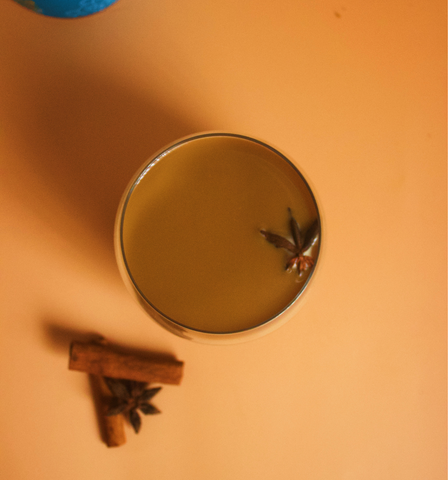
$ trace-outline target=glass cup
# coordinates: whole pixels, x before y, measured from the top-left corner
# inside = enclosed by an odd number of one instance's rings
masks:
[[[138,170],[126,189],[119,205],[115,228],[115,251],[120,273],[129,290],[148,314],[164,328],[181,337],[203,343],[226,344],[248,340],[270,332],[286,322],[302,303],[320,263],[322,238],[322,218],[315,196],[303,175],[291,160],[277,149],[258,139],[233,133],[209,132],[193,135],[176,141],[155,154]]]

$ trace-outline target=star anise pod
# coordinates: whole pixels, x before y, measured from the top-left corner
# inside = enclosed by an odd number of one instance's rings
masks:
[[[290,216],[290,229],[293,242],[284,237],[268,231],[262,230],[260,232],[266,239],[269,243],[273,244],[276,248],[283,248],[294,255],[287,261],[286,270],[290,273],[295,267],[300,277],[306,269],[307,270],[313,266],[314,262],[313,258],[305,254],[315,242],[319,233],[319,226],[317,220],[312,224],[305,234],[303,234],[296,220],[292,214],[291,209],[288,209]]]
[[[150,403],[151,399],[161,390],[161,387],[147,388],[148,383],[130,380],[110,378],[111,377],[104,377],[105,382],[113,396],[105,416],[111,416],[121,414],[127,416],[135,432],[138,433],[141,427],[141,418],[138,410],[145,415],[162,413],[157,408]]]

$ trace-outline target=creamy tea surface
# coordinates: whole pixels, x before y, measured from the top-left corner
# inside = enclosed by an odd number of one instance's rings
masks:
[[[274,317],[292,302],[302,289],[310,272],[300,277],[296,271],[286,272],[285,266],[290,255],[284,249],[276,248],[260,234],[260,230],[268,230],[290,237],[290,209],[302,229],[306,230],[318,217],[315,201],[304,179],[292,165],[276,152],[264,145],[252,140],[236,136],[202,136],[168,150],[145,169],[129,192],[123,208],[121,228],[121,247],[127,271],[135,287],[143,298],[157,310],[178,324],[197,330],[216,333],[229,333],[254,327]],[[316,256],[318,241],[309,254]]]

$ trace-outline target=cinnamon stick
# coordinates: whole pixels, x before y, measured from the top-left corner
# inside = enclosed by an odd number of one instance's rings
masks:
[[[102,376],[132,380],[143,382],[152,382],[177,385],[181,383],[183,372],[183,362],[174,359],[166,358],[158,358],[130,353],[126,353],[118,351],[107,344],[87,343],[74,341],[71,345],[70,350],[69,369]]]
[[[106,413],[109,408],[112,397],[102,377],[95,375],[90,375],[89,377],[93,392],[100,430],[102,439],[108,447],[115,447],[123,445],[126,441],[124,425],[124,418],[122,414],[111,416],[107,416]]]
[[[116,415],[114,416],[104,416],[103,419],[104,436],[106,445],[109,447],[117,447],[122,445],[126,443],[126,438],[124,430],[124,419],[122,415]]]

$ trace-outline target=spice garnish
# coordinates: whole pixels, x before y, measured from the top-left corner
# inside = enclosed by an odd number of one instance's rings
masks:
[[[307,270],[314,265],[314,259],[304,253],[312,247],[316,240],[319,233],[319,226],[317,220],[309,227],[304,236],[290,208],[288,208],[290,216],[290,230],[294,243],[286,238],[274,233],[260,229],[260,233],[265,237],[268,242],[272,244],[277,248],[282,248],[293,254],[286,264],[286,271],[291,272],[295,267],[300,277],[306,269]]]
[[[104,377],[105,382],[113,396],[110,406],[106,413],[106,416],[112,416],[122,414],[127,415],[132,426],[135,432],[138,433],[141,427],[141,419],[138,410],[145,415],[149,415],[161,413],[157,408],[149,402],[161,389],[161,387],[150,388],[146,388],[148,384],[145,382],[140,382],[132,380],[117,379],[108,377]]]

